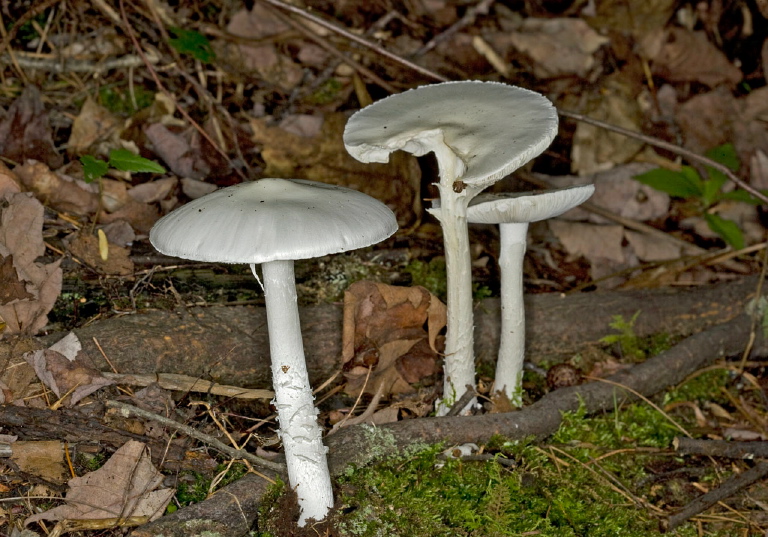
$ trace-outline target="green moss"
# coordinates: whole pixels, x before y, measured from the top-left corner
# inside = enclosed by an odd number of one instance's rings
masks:
[[[112,113],[122,116],[129,116],[139,110],[149,106],[154,102],[154,93],[140,86],[136,86],[133,90],[137,106],[134,106],[132,97],[126,88],[122,88],[115,85],[104,86],[99,89],[99,103]]]
[[[424,287],[441,300],[445,302],[447,293],[446,280],[446,267],[444,258],[438,257],[426,262],[417,259],[412,261],[402,270],[406,273],[410,274],[412,279],[412,285],[418,285]]]

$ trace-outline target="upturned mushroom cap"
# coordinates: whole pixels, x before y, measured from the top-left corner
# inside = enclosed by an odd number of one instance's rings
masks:
[[[354,114],[345,126],[344,143],[350,155],[363,162],[388,162],[389,154],[397,150],[404,150],[418,156],[434,151],[437,144],[443,144],[449,147],[457,160],[458,180],[481,189],[510,173],[541,153],[552,141],[557,132],[557,113],[551,102],[540,94],[521,88],[495,82],[461,81],[422,86],[378,101]]]
[[[498,224],[517,223],[530,223],[558,216],[586,201],[594,192],[594,185],[589,184],[554,190],[517,193],[492,193],[480,194],[471,201],[467,213],[467,220],[472,223]]]
[[[368,246],[384,240],[398,230],[395,215],[386,205],[363,193],[347,188],[305,180],[266,178],[221,189],[187,204],[160,219],[150,231],[150,242],[163,254],[200,261],[257,264],[278,260],[306,259]]]

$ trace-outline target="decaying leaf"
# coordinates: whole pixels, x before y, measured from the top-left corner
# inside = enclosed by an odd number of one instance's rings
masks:
[[[600,35],[583,20],[575,18],[562,18],[546,19],[526,18],[518,30],[509,34],[509,39],[513,46],[530,57],[533,61],[534,74],[540,78],[549,78],[568,75],[587,76],[596,63],[593,54],[603,45],[611,41],[606,37]]]
[[[10,458],[18,465],[21,470],[42,478],[53,483],[61,484],[65,483],[64,447],[59,440],[50,441],[17,441],[12,444],[12,454]]]
[[[656,51],[652,45],[650,50],[655,53],[650,56],[653,73],[667,80],[674,82],[700,82],[712,88],[720,84],[736,85],[742,78],[742,72],[729,61],[727,57],[710,42],[705,32],[701,31],[695,32],[677,27],[670,27],[662,31],[661,38],[661,44]]]
[[[65,498],[66,504],[32,516],[25,520],[25,525],[42,520],[85,519],[102,519],[135,516],[148,516],[151,521],[160,517],[174,494],[174,489],[158,489],[163,480],[162,474],[153,466],[145,445],[136,441],[129,441],[114,453],[110,459],[99,469],[80,477],[75,477],[68,482],[69,488]]]
[[[42,162],[53,168],[61,166],[63,162],[62,156],[57,152],[53,143],[52,133],[44,103],[39,89],[32,85],[28,85],[10,107],[0,123],[0,155],[15,162],[24,163],[28,158]]]
[[[410,392],[411,384],[435,374],[439,347],[438,335],[446,323],[446,307],[423,287],[397,287],[379,283],[363,281],[352,284],[345,294],[344,305],[343,346],[342,353],[347,381],[347,393],[358,394],[363,387],[366,393],[374,393],[382,386],[385,394]]]
[[[34,335],[47,324],[47,314],[52,308],[61,290],[62,272],[59,267],[60,260],[46,265],[36,262],[37,258],[45,253],[45,247],[42,236],[43,218],[43,205],[28,193],[5,194],[0,200],[0,290],[0,317],[6,325],[5,329],[0,335],[23,334]]]
[[[113,381],[103,377],[101,373],[84,360],[81,353],[82,347],[76,335],[71,332],[48,349],[32,351],[24,354],[25,360],[34,368],[38,378],[60,398],[69,393],[68,405],[72,406],[88,395],[105,386],[112,385]]]
[[[125,276],[133,274],[134,264],[130,257],[129,249],[107,242],[107,256],[102,255],[99,239],[92,234],[83,231],[70,237],[67,243],[68,250],[73,256],[103,274]]]
[[[581,122],[577,126],[573,141],[571,167],[574,172],[583,175],[605,170],[629,161],[641,150],[643,143],[639,141]],[[635,85],[620,72],[606,79],[601,90],[587,99],[582,113],[590,117],[631,130],[640,132],[639,124],[642,115],[633,94]]]
[[[52,171],[47,165],[41,162],[28,162],[28,163],[15,167],[14,171],[20,179],[23,185],[49,206],[56,210],[81,215],[90,215],[98,209],[98,185],[94,183],[90,184],[65,174]]]
[[[79,114],[75,119],[72,126],[72,131],[67,145],[69,153],[73,155],[83,155],[87,153],[98,154],[107,154],[109,149],[115,147],[114,140],[119,134],[122,122],[105,108],[89,97],[84,103]],[[106,141],[107,145],[103,145]]]
[[[251,119],[251,126],[254,132],[253,141],[263,146],[261,154],[267,165],[264,171],[265,176],[287,178],[298,177],[325,182],[329,182],[361,191],[382,201],[395,211],[401,226],[411,224],[420,212],[420,191],[421,175],[415,158],[402,152],[391,155],[389,163],[364,164],[351,157],[344,147],[342,135],[347,119],[343,113],[325,114],[320,131],[306,130],[309,122],[305,119],[298,123],[289,121],[285,128],[281,126],[269,126],[264,119]],[[296,132],[317,133],[309,138]]]
[[[164,124],[156,123],[145,128],[145,133],[155,152],[168,166],[173,172],[180,176],[200,180],[206,177],[210,172],[210,167],[199,151],[192,147],[189,142],[184,136],[171,132]]]

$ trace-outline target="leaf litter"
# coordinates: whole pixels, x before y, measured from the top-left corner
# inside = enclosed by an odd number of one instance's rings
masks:
[[[132,259],[155,220],[182,202],[237,180],[235,171],[245,164],[258,175],[297,176],[334,181],[366,191],[395,208],[401,224],[414,225],[428,240],[406,239],[408,246],[433,256],[438,237],[420,222],[422,197],[430,197],[430,163],[396,155],[390,165],[362,167],[345,157],[340,133],[349,111],[383,91],[369,75],[333,60],[332,54],[259,3],[251,10],[237,10],[216,20],[230,35],[214,32],[208,48],[203,34],[184,33],[195,24],[186,8],[167,9],[175,51],[200,63],[188,67],[205,89],[201,92],[193,83],[180,87],[163,77],[176,95],[150,94],[150,105],[138,111],[136,89],[149,79],[143,74],[127,83],[121,75],[104,71],[132,112],[109,110],[105,93],[90,86],[82,103],[63,98],[51,84],[15,86],[3,95],[0,153],[11,166],[0,165],[0,315],[5,326],[2,336],[36,334],[48,326],[47,318],[62,288],[62,265],[67,274],[88,273],[132,285],[138,270]],[[588,2],[559,14],[531,4],[516,13],[503,4],[483,2],[485,11],[439,1],[403,7],[412,17],[374,5],[341,4],[334,13],[340,22],[403,56],[413,57],[451,77],[523,81],[555,98],[557,104],[638,132],[649,132],[701,153],[727,141],[733,142],[744,166],[738,173],[760,189],[768,184],[765,75],[768,65],[768,40],[759,24],[768,13],[763,1],[745,8],[756,20],[751,29],[718,2],[693,6],[665,0],[646,2]],[[424,413],[421,388],[429,387],[440,362],[440,312],[434,297],[421,290],[401,296],[381,283],[358,283],[344,313],[345,390],[353,396],[381,394],[387,402],[373,424],[401,418],[398,405],[410,403],[416,416]],[[553,149],[559,162],[546,170],[553,181],[593,181],[599,185],[593,203],[621,217],[674,233],[698,247],[720,247],[720,238],[706,226],[702,215],[688,215],[686,203],[633,181],[635,167],[679,167],[673,155],[652,151],[639,142],[580,123],[563,122],[564,145]],[[641,286],[639,278],[623,275],[626,270],[679,258],[684,248],[603,217],[574,212],[537,228],[571,262],[585,262],[599,287]],[[78,361],[75,346],[61,345],[29,352],[39,377],[59,397],[71,392],[68,405],[88,400],[102,387],[99,372]],[[74,44],[62,33],[33,44],[40,50],[93,59],[126,54],[127,37],[99,20],[98,29]],[[170,169],[170,174],[127,174],[112,170],[97,182],[88,183],[79,156],[105,157],[118,148],[156,159]],[[764,231],[753,206],[720,202],[711,211],[739,223],[750,246],[764,240]],[[421,82],[397,65],[360,53],[359,64],[401,90]],[[177,104],[204,118],[205,133],[227,150],[237,165],[223,164],[208,142],[175,112]],[[656,284],[709,282],[732,277],[726,269],[687,272],[668,271]],[[28,372],[2,386],[3,399],[12,400],[23,392]],[[751,58],[731,46],[737,39],[761,38]],[[327,29],[308,27],[328,43],[338,41]],[[36,72],[21,53],[19,69]],[[476,274],[489,262],[475,258]],[[124,505],[112,505],[106,511],[123,512]],[[441,37],[433,47],[424,47],[431,37]],[[83,45],[99,45],[97,56]],[[42,233],[53,248],[47,253]],[[19,37],[10,46],[24,48]],[[308,2],[321,14],[325,7]],[[545,249],[528,249],[533,257]]]

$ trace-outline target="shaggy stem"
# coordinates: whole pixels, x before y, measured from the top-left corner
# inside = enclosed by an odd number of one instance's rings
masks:
[[[322,433],[317,421],[317,410],[308,377],[301,334],[296,293],[293,261],[271,261],[262,265],[275,399],[280,427],[280,433],[285,452],[289,483],[297,494],[301,511],[299,525],[304,526],[307,519],[323,520],[333,505],[333,496],[326,456],[327,450],[322,441]]]

